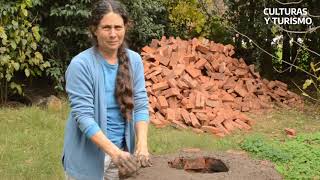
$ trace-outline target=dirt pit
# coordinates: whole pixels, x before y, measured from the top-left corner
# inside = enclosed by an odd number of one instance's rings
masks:
[[[144,168],[140,169],[137,175],[126,179],[133,180],[133,179],[140,180],[220,180],[224,179],[229,180],[278,180],[282,179],[281,175],[274,169],[274,165],[267,161],[262,161],[250,159],[245,153],[236,151],[230,151],[225,153],[221,153],[205,152],[201,151],[197,152],[183,152],[175,154],[167,155],[162,155],[152,156],[153,167]],[[187,171],[182,168],[172,168],[172,162],[176,159],[184,159],[197,158],[199,157],[209,157],[221,160],[226,166],[228,170],[227,172],[203,172]]]

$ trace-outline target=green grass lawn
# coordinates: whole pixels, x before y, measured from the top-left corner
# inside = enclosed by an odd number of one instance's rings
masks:
[[[65,103],[65,109],[61,111],[57,112],[47,110],[37,107],[27,107],[15,109],[5,108],[0,108],[0,169],[1,179],[63,179],[64,176],[60,161],[62,149],[65,122],[69,111]],[[197,135],[190,130],[181,131],[170,127],[161,129],[157,129],[151,126],[149,132],[149,140],[150,152],[153,154],[162,154],[176,152],[183,148],[196,147],[205,150],[223,151],[230,149],[241,149],[241,143],[248,138],[259,136],[263,136],[266,141],[276,141],[283,142],[287,140],[283,130],[285,127],[295,128],[298,134],[302,134],[320,131],[320,124],[319,107],[314,107],[310,106],[308,112],[299,112],[292,110],[278,110],[273,112],[257,115],[249,115],[257,121],[252,130],[248,133],[240,131],[235,132],[231,135],[224,138],[218,138],[214,136],[206,134]]]

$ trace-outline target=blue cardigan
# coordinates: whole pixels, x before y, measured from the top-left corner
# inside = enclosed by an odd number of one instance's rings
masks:
[[[66,74],[66,90],[70,101],[71,111],[65,128],[64,143],[62,161],[63,167],[67,174],[79,180],[103,180],[104,172],[104,163],[105,153],[89,139],[85,135],[86,131],[96,122],[100,127],[105,127],[106,123],[105,119],[107,112],[105,105],[104,92],[104,77],[102,63],[104,59],[96,47],[91,47],[74,57],[67,69]],[[127,148],[130,153],[133,153],[135,148],[135,135],[134,124],[138,120],[138,114],[148,114],[148,99],[145,87],[144,70],[142,60],[139,54],[131,50],[127,49],[127,54],[129,58],[131,67],[130,70],[132,77],[134,100],[133,120],[126,124],[125,137]],[[102,128],[103,134],[107,133]]]

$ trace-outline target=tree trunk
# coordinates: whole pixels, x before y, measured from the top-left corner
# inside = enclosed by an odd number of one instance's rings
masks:
[[[262,73],[263,77],[269,80],[271,80],[273,76],[273,71],[272,56],[266,53],[263,53],[262,57],[261,66]],[[268,38],[264,47],[264,49],[268,52],[272,52],[271,39]],[[267,36],[268,37],[272,37],[271,31],[268,31]]]
[[[288,62],[292,63],[291,62],[290,53],[290,39],[287,33],[288,32],[283,31],[283,43],[282,52],[283,50],[282,55],[282,60]],[[291,66],[286,63],[282,62],[282,69],[285,70],[289,67]],[[287,29],[288,26],[284,26],[284,29]]]
[[[292,63],[297,64],[298,59],[296,59],[297,54],[299,46],[298,48],[298,45],[295,43],[294,42],[291,50],[291,59]],[[294,41],[296,41],[297,43],[298,37],[297,35],[296,35],[294,35]],[[291,67],[290,69],[290,73],[292,73],[294,71],[296,71],[294,70],[296,69]]]

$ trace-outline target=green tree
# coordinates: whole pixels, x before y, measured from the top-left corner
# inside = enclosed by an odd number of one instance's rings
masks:
[[[24,84],[17,79],[17,75],[22,72],[25,78],[41,76],[43,71],[50,66],[50,63],[44,59],[40,49],[39,48],[39,44],[41,39],[40,28],[35,22],[35,16],[28,10],[38,3],[38,1],[26,0],[16,2],[8,1],[2,1],[0,9],[0,36],[1,40],[0,55],[0,103],[6,103],[9,95],[16,94],[23,95],[23,88]]]
[[[160,39],[165,33],[167,22],[167,13],[166,9],[162,0],[134,0],[126,1],[122,0],[123,3],[127,8],[130,18],[132,22],[132,26],[128,32],[128,41],[130,45],[134,50],[138,50],[144,46],[150,43],[152,39]]]

